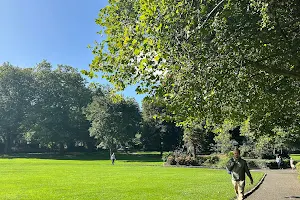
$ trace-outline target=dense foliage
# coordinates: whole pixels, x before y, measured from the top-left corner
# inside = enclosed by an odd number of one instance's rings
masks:
[[[50,63],[44,61],[31,68],[19,68],[7,63],[0,65],[0,152],[7,154],[13,152],[31,152],[44,151],[48,149],[55,150],[59,149],[62,154],[66,148],[70,151],[83,151],[87,149],[91,151],[95,148],[96,142],[106,144],[113,139],[125,146],[125,142],[134,138],[140,127],[141,116],[137,103],[131,99],[114,102],[109,93],[104,93],[102,88],[93,88],[87,87],[87,82],[76,69],[69,66],[59,65],[54,69]]]
[[[99,142],[101,147],[109,148],[110,151],[115,150],[117,146],[129,146],[128,144],[135,136],[139,132],[141,123],[141,116],[138,104],[132,99],[123,99],[125,98],[117,99],[112,93],[111,95],[107,90],[107,94],[103,93],[98,94],[93,97],[93,101],[89,104],[85,110],[86,117],[90,122],[91,120],[90,135],[96,138]]]
[[[178,123],[189,124],[196,120],[208,119],[215,124],[222,124],[224,119],[229,119],[240,124],[250,118],[252,126],[259,135],[270,131],[277,126],[296,133],[299,129],[300,68],[299,51],[300,36],[299,32],[300,14],[300,4],[298,0],[284,1],[260,0],[211,0],[207,1],[199,0],[188,1],[184,0],[128,0],[124,1],[110,0],[109,5],[101,10],[96,23],[104,28],[106,38],[94,47],[93,52],[95,56],[89,72],[83,72],[92,76],[96,71],[102,71],[105,77],[119,89],[124,89],[127,85],[138,83],[137,92],[150,94],[164,99],[170,114],[165,119],[172,117]]]
[[[89,124],[82,112],[82,108],[86,106],[89,101],[91,93],[86,86],[86,82],[76,70],[69,66],[60,65],[54,70],[49,62],[43,61],[33,68],[26,68],[24,69],[12,66],[8,63],[4,63],[0,68],[0,96],[1,100],[0,113],[0,142],[5,144],[4,153],[10,153],[12,149],[20,149],[25,144],[37,145],[37,147],[47,147],[51,148],[59,145],[62,152],[65,145],[70,146],[76,142],[81,142],[86,143],[91,142],[88,131]]]
[[[142,103],[142,107],[143,127],[141,137],[143,148],[146,150],[152,150],[169,151],[173,150],[182,146],[183,129],[181,127],[177,127],[175,122],[170,121],[168,122],[158,117],[159,116],[166,116],[166,107],[157,101],[156,102],[145,99]]]

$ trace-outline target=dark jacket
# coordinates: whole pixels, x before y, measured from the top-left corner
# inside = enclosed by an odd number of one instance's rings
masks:
[[[236,181],[244,181],[245,179],[245,172],[250,179],[251,180],[253,180],[251,174],[247,165],[247,163],[244,159],[240,158],[239,158],[236,160],[232,158],[228,161],[226,168],[227,167],[228,170],[231,171],[232,179]]]

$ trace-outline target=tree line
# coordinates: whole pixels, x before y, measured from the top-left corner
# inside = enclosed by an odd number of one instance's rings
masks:
[[[43,61],[32,68],[22,68],[14,66],[9,63],[4,63],[0,67],[0,152],[7,154],[14,152],[58,151],[63,154],[66,151],[94,151],[96,147],[113,150],[126,147],[150,150],[161,150],[161,142],[165,143],[163,149],[169,150],[179,144],[180,132],[174,123],[163,124],[164,130],[163,132],[158,122],[150,123],[149,120],[150,116],[147,112],[154,108],[144,109],[145,113],[141,111],[137,102],[133,99],[124,97],[116,94],[108,87],[94,84],[90,85],[74,67],[63,65],[59,65],[54,68],[48,61]]]
[[[0,68],[0,152],[7,154],[13,152],[35,152],[56,151],[62,154],[66,151],[93,151],[97,148],[111,150],[109,151],[132,149],[137,150],[170,151],[177,149],[183,149],[193,155],[217,152],[225,153],[231,150],[233,145],[240,145],[243,152],[253,156],[271,155],[275,151],[291,150],[296,149],[300,141],[299,135],[285,130],[279,127],[274,127],[271,135],[257,136],[250,128],[250,120],[245,121],[240,127],[231,120],[224,121],[221,126],[215,126],[206,120],[194,120],[192,124],[181,125],[171,120],[167,120],[163,117],[171,115],[163,99],[148,97],[143,100],[141,110],[137,102],[131,98],[126,98],[117,94],[109,87],[88,83],[74,67],[59,64],[55,69],[49,62],[44,61],[31,68],[20,68],[5,62]]]

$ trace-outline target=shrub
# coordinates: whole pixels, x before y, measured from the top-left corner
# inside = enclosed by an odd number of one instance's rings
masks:
[[[166,163],[169,165],[176,165],[176,161],[174,156],[171,155],[167,157]]]
[[[196,158],[192,157],[190,163],[190,165],[194,166],[198,166],[202,163],[199,163],[199,162]]]
[[[204,165],[209,166],[216,164],[220,160],[218,156],[205,156],[204,159]]]
[[[219,160],[220,160],[218,156],[213,156],[209,159],[209,163],[213,164],[217,164],[215,163],[219,162]]]
[[[266,168],[273,169],[277,169],[278,167],[278,166],[275,160],[258,159],[246,159],[247,163],[249,168],[258,168],[262,169]],[[289,168],[290,166],[289,160],[288,159],[284,159],[282,165],[283,168]]]
[[[175,159],[176,163],[179,165],[185,165],[186,164],[185,157],[184,156],[180,156],[176,158]]]
[[[267,160],[259,159],[250,159],[252,160],[247,160],[248,167],[251,168],[258,168],[263,169],[268,168],[268,162]]]
[[[188,155],[181,155],[177,157],[176,157],[173,155],[169,155],[166,160],[166,164],[171,165],[182,165],[191,166],[189,165],[194,166],[199,166],[200,164],[198,159],[195,159],[195,158]]]
[[[163,162],[167,162],[167,159],[170,157],[168,156],[173,156],[174,157],[174,153],[172,152],[164,152],[162,156],[162,158]],[[174,159],[175,159],[176,158],[174,158]]]
[[[233,157],[234,155],[235,154],[231,151],[227,153],[228,158],[229,157]]]
[[[190,164],[191,166],[192,158],[191,156],[190,156],[186,156],[185,159],[185,165],[189,166]]]
[[[231,157],[224,157],[220,158],[220,159],[218,163],[216,163],[216,167],[219,168],[224,168],[222,169],[226,168],[226,166],[230,158]]]
[[[206,161],[206,157],[202,156],[197,156],[196,159],[199,165],[201,165]]]

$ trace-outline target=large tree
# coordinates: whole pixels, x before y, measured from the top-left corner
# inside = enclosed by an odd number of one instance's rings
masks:
[[[11,153],[12,144],[22,137],[22,133],[26,130],[24,123],[30,112],[31,105],[33,98],[33,92],[34,90],[32,86],[34,81],[32,71],[31,69],[23,69],[13,66],[8,63],[4,63],[4,64],[0,66],[0,141],[4,143],[4,153]]]
[[[33,134],[31,140],[36,140],[41,144],[54,147],[59,145],[61,154],[63,152],[65,144],[71,144],[77,141],[82,141],[83,138],[87,139],[89,135],[88,130],[89,124],[82,112],[82,108],[86,106],[90,101],[90,91],[86,86],[86,82],[76,70],[70,66],[58,65],[56,69],[53,69],[51,64],[45,61],[43,61],[34,68],[35,76],[35,86],[36,90],[32,104],[31,121],[28,122],[32,125],[32,130]]]
[[[206,126],[206,123],[204,119],[201,123],[201,121],[195,121],[191,124],[187,125],[184,129],[184,135],[183,137],[184,145],[187,149],[188,154],[193,154],[194,158],[198,153],[209,153],[213,151],[213,146],[215,142],[214,139],[215,135],[212,131],[212,127]]]
[[[144,99],[142,103],[143,130],[141,136],[142,144],[146,150],[160,150],[161,152],[166,151],[174,150],[180,146],[182,142],[183,132],[182,127],[177,127],[175,122],[170,121],[168,122],[162,119],[161,116],[166,116],[166,106],[158,103],[157,101],[153,102],[149,100]]]
[[[133,99],[126,99],[118,95],[118,96],[112,94],[108,91],[103,92],[99,92],[94,96],[92,101],[85,110],[86,117],[91,123],[90,132],[90,136],[94,137],[100,142],[99,146],[109,149],[111,154],[113,150],[115,150],[117,146],[123,146],[134,139],[135,136],[138,132],[140,130],[141,116],[138,105]]]
[[[149,93],[164,98],[168,109],[176,121],[189,123],[197,119],[207,118],[216,123],[220,123],[227,118],[240,122],[250,117],[253,127],[263,131],[272,129],[276,125],[283,127],[296,127],[299,122],[300,74],[300,29],[300,2],[296,0],[285,1],[263,0],[194,0],[190,1],[182,0],[123,0],[110,0],[109,5],[101,10],[96,23],[104,28],[106,38],[94,47],[93,51],[95,57],[91,66],[91,75],[96,71],[102,71],[105,77],[120,90],[130,84],[140,83],[136,90],[140,93]]]

